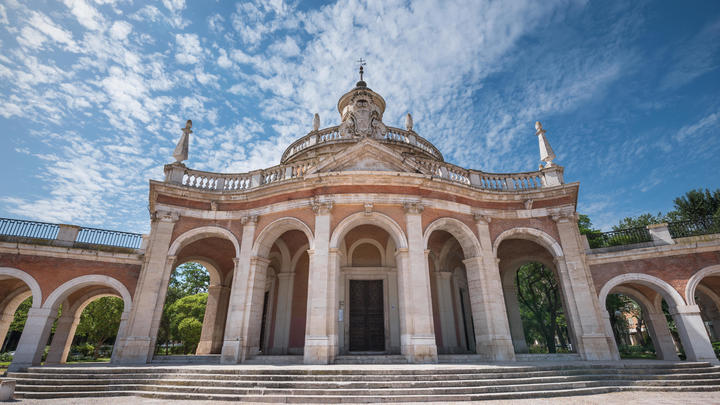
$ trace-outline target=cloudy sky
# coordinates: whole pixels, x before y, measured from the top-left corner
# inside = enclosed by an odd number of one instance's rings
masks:
[[[386,124],[402,128],[406,112],[413,113],[416,131],[436,145],[450,163],[491,172],[534,171],[540,161],[533,123],[541,120],[568,181],[581,181],[578,210],[606,229],[625,216],[671,209],[673,198],[692,188],[720,188],[720,1],[651,2],[645,1],[394,1],[286,2],[282,0],[249,1],[107,0],[20,1],[4,0],[0,2],[0,128],[0,216],[142,232],[148,231],[148,179],[162,179],[162,166],[168,162],[186,119],[194,120],[188,167],[210,171],[239,172],[276,165],[285,146],[311,129],[313,113],[319,112],[324,127],[338,124],[337,99],[357,81],[356,59],[367,59],[367,84],[387,99]]]

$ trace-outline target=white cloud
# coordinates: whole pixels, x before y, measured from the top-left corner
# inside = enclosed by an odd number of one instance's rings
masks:
[[[79,23],[89,30],[96,31],[104,30],[106,23],[102,15],[93,7],[83,0],[64,0],[65,5],[70,8],[71,12],[77,19]]]
[[[9,20],[8,19],[6,10],[4,6],[5,5],[0,4],[0,24],[5,24],[5,25],[9,24]]]
[[[110,29],[110,33],[111,37],[117,40],[125,40],[132,31],[132,25],[125,21],[115,21]]]
[[[291,57],[299,55],[300,49],[297,43],[293,38],[288,36],[284,40],[280,42],[276,42],[269,46],[268,53],[272,55],[273,54],[278,54],[285,57]]]
[[[185,64],[198,64],[201,60],[204,53],[197,35],[195,34],[176,34],[175,38],[177,49],[175,54],[175,58],[178,63]]]
[[[226,69],[231,67],[232,65],[232,61],[228,58],[227,53],[224,49],[220,49],[219,51],[220,55],[217,60],[218,66],[219,66]]]
[[[710,130],[716,130],[718,121],[720,120],[720,113],[716,112],[717,113],[712,113],[704,117],[698,121],[690,125],[683,126],[674,137],[677,142],[683,142],[690,138],[704,134]]]

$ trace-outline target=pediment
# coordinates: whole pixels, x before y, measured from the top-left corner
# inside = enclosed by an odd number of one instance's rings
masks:
[[[340,152],[321,161],[310,173],[334,172],[349,171],[373,171],[406,172],[413,173],[424,172],[415,162],[386,146],[370,138],[365,138],[354,145]]]

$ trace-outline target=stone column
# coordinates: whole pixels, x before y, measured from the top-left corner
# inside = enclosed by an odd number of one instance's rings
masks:
[[[118,339],[114,353],[113,362],[120,363],[147,363],[152,357],[160,319],[162,312],[170,275],[175,258],[168,255],[173,228],[180,216],[176,213],[158,211],[153,214],[150,237],[143,265],[133,299],[133,305],[127,324],[126,335]]]
[[[295,272],[289,273],[277,273],[279,283],[278,288],[277,306],[272,351],[273,354],[286,354],[289,342],[289,333],[291,320],[292,306],[292,298],[295,275]]]
[[[10,326],[14,318],[14,313],[2,312],[4,313],[0,313],[0,347],[4,344]]]
[[[655,348],[657,359],[677,361],[680,359],[677,354],[672,336],[667,324],[667,320],[665,316],[662,312],[648,312],[646,315],[646,324]]]
[[[410,363],[434,363],[438,361],[433,319],[429,273],[427,254],[423,244],[422,212],[424,207],[418,203],[405,203],[406,234],[408,241],[407,254],[402,257],[399,267],[399,283],[403,285],[400,305],[403,307],[405,327],[405,336],[401,340],[405,347],[404,354]]]
[[[577,353],[585,360],[612,360],[614,357],[608,341],[613,336],[607,336],[607,331],[603,325],[601,313],[606,310],[599,303],[589,268],[584,259],[584,252],[575,214],[568,215],[557,215],[552,218],[556,223],[564,256],[555,257],[556,268],[561,286],[569,327],[573,334]]]
[[[706,361],[716,364],[720,363],[715,355],[703,322],[700,315],[700,311],[698,305],[682,305],[670,309],[670,313],[675,321],[687,359],[690,361]]]
[[[45,362],[46,365],[55,365],[65,363],[72,344],[76,329],[80,319],[80,313],[76,318],[75,314],[69,313],[64,313],[57,321],[54,335]]]
[[[257,220],[257,216],[243,218],[243,229],[240,250],[240,257],[234,259],[234,271],[228,306],[227,320],[225,324],[225,331],[221,354],[221,364],[238,364],[245,360],[244,347],[247,347],[247,330],[246,326],[249,321],[249,308],[247,307],[252,290],[251,267],[252,248]]]
[[[223,295],[227,296],[228,288],[220,285],[212,285],[208,287],[208,296],[202,328],[201,337],[196,350],[197,355],[213,354],[213,349],[217,348],[219,342],[221,347],[222,335],[222,328],[218,328],[217,323],[224,324],[225,311],[220,308],[223,303]],[[218,331],[221,337],[218,340]]]
[[[446,350],[451,353],[458,352],[457,340],[452,298],[451,272],[435,272],[437,291],[438,309],[441,326],[442,339]]]
[[[264,299],[267,269],[268,265],[270,264],[270,260],[257,256],[251,257],[251,273],[250,277],[252,286],[250,292],[248,305],[249,311],[249,322],[246,327],[247,333],[247,344],[245,350],[246,358],[251,358],[259,353],[260,343],[260,336],[262,325],[262,315],[264,307]]]
[[[7,371],[17,371],[30,366],[36,365],[40,365],[44,349],[50,335],[53,321],[58,311],[47,308],[31,308],[28,312],[27,319],[17,348],[14,355],[13,360]]]
[[[519,301],[517,295],[517,287],[511,277],[511,280],[506,280],[503,286],[503,293],[513,345],[515,353],[528,353],[529,351],[528,345],[525,338],[521,315],[519,309]],[[517,272],[510,269],[506,270],[514,274]]]
[[[491,218],[479,215],[475,216],[481,250],[481,256],[464,260],[468,282],[468,290],[470,298],[475,330],[476,352],[489,360],[500,361],[511,361],[516,359],[505,305],[498,260],[493,252],[489,226]]]
[[[315,226],[314,249],[308,251],[309,257],[309,265],[307,311],[304,357],[304,364],[328,364],[334,360],[337,342],[337,337],[333,335],[331,323],[335,323],[335,302],[330,300],[334,295],[336,280],[330,265],[329,243],[330,237],[330,212],[332,208],[332,202],[314,202],[312,207],[315,214]]]
[[[611,352],[612,360],[620,360],[618,345],[615,339],[610,320],[610,314],[606,311],[602,311],[601,315],[603,324],[605,327],[606,335],[606,339]]]

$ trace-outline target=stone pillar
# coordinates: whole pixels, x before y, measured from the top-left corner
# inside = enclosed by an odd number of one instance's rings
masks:
[[[452,297],[451,272],[434,272],[436,280],[438,305],[438,313],[441,325],[442,338],[445,348],[449,352],[457,352],[458,350],[454,315]]]
[[[498,261],[492,249],[493,244],[490,234],[489,225],[491,218],[479,215],[475,216],[481,250],[481,256],[464,260],[467,275],[469,292],[474,323],[476,344],[476,352],[489,360],[500,361],[510,361],[515,360],[515,354],[504,299]]]
[[[716,364],[720,363],[715,355],[703,322],[700,315],[700,311],[698,305],[682,305],[670,309],[670,313],[675,321],[687,359],[690,361],[706,361]]]
[[[585,360],[612,360],[614,356],[609,344],[609,338],[614,339],[612,335],[607,337],[607,331],[602,322],[602,312],[607,312],[599,303],[589,268],[584,259],[584,252],[575,214],[553,216],[552,218],[556,223],[564,256],[555,257],[555,264],[563,296],[569,327],[573,334],[577,353]]]
[[[434,331],[429,273],[427,253],[423,245],[422,215],[423,207],[420,203],[405,203],[406,234],[408,241],[407,254],[402,257],[398,267],[399,276],[399,282],[402,286],[401,305],[404,313],[405,331],[403,337],[401,334],[401,346],[405,346],[404,353],[410,363],[434,363],[438,362],[437,349]]]
[[[69,313],[64,313],[57,321],[54,335],[45,362],[46,365],[55,365],[65,363],[72,344],[76,329],[80,319],[80,313],[76,318],[75,314]]]
[[[14,318],[14,313],[4,312],[0,314],[0,347],[4,344],[10,326]]]
[[[55,317],[58,311],[47,308],[31,308],[28,312],[27,319],[17,348],[14,355],[13,360],[7,371],[17,371],[30,366],[36,365],[40,365],[44,349],[50,335],[54,317]]]
[[[611,351],[612,360],[620,360],[619,352],[612,328],[612,325],[610,321],[610,315],[607,310],[601,313],[603,325],[605,326],[606,334],[606,340],[608,341],[608,345]]]
[[[249,322],[246,327],[247,333],[247,344],[245,350],[246,358],[251,358],[259,353],[260,345],[260,336],[262,325],[262,315],[264,307],[264,299],[267,269],[268,265],[270,264],[270,260],[257,256],[251,257],[251,272],[250,276],[252,285],[249,296],[250,300],[248,304],[249,312]]]
[[[503,293],[513,345],[515,353],[528,353],[529,351],[528,345],[525,338],[521,315],[519,309],[519,301],[517,295],[517,287],[514,282],[514,277],[510,277],[505,282],[503,286]],[[517,272],[510,269],[506,270],[514,275]]]
[[[247,347],[247,330],[246,326],[249,321],[249,308],[247,307],[253,286],[250,275],[251,267],[252,248],[257,220],[257,216],[243,218],[243,229],[240,250],[240,257],[234,259],[234,271],[228,306],[227,320],[225,324],[225,331],[221,354],[221,364],[238,364],[245,360],[244,347]]]
[[[222,345],[222,333],[227,305],[228,287],[217,285],[212,285],[208,287],[208,298],[204,316],[201,337],[196,350],[196,355],[204,355],[218,352]]]
[[[286,354],[289,342],[289,333],[291,320],[292,306],[292,298],[295,275],[295,272],[289,273],[277,273],[279,283],[278,288],[277,306],[272,351],[273,354]]]
[[[118,339],[114,351],[113,362],[120,363],[146,363],[151,360],[154,352],[154,347],[170,276],[175,260],[175,256],[167,256],[174,226],[179,218],[178,213],[156,211],[153,216],[151,227],[151,237],[145,254],[145,258],[133,299],[133,306],[127,322],[126,336]]]
[[[337,336],[333,334],[331,323],[334,324],[336,318],[334,295],[336,280],[330,265],[329,241],[330,237],[330,212],[332,208],[332,202],[314,202],[312,207],[315,214],[315,226],[314,249],[309,251],[309,267],[306,330],[305,336],[304,359],[304,364],[328,364],[334,360],[337,342]],[[333,298],[332,303],[329,298]]]
[[[679,361],[679,360],[671,333],[667,324],[667,320],[665,316],[662,312],[648,312],[646,315],[646,324],[655,348],[657,358],[663,360]]]

